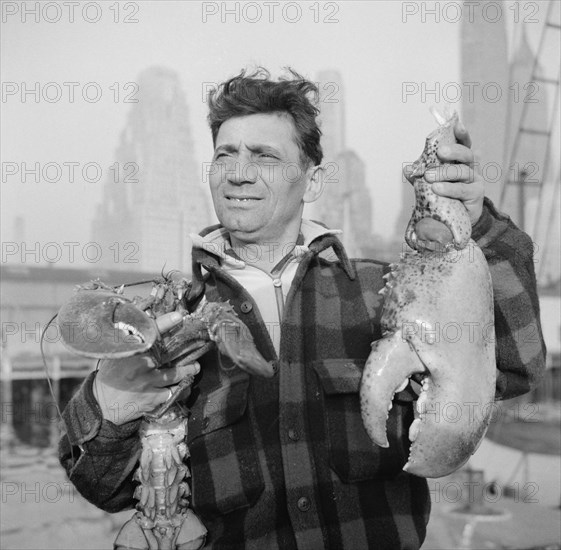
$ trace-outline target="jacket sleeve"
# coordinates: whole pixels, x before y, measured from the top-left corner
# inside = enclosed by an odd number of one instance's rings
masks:
[[[500,400],[512,398],[530,391],[541,381],[545,367],[545,358],[546,350],[541,328],[539,304],[534,266],[533,244],[529,236],[516,227],[509,217],[499,213],[489,199],[485,198],[482,216],[473,229],[472,237],[481,248],[487,260],[491,274],[494,294],[495,335],[497,366],[496,399]]]
[[[133,494],[135,486],[132,476],[139,460],[141,447],[138,432],[140,420],[132,421],[119,426],[103,419],[92,389],[95,373],[91,373],[87,378],[68,404],[63,413],[64,424],[59,444],[59,459],[69,478],[83,497],[96,506],[108,512],[117,512],[134,506]]]

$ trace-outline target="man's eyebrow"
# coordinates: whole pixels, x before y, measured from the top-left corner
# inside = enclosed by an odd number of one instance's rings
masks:
[[[253,153],[271,153],[277,156],[282,156],[282,151],[277,148],[273,146],[262,144],[252,146],[248,146],[248,149]]]
[[[235,152],[238,150],[237,146],[230,144],[225,144],[217,147],[215,151],[222,151],[230,153]]]
[[[272,154],[279,157],[282,157],[282,151],[274,146],[263,144],[258,144],[247,147],[250,152],[254,154],[258,154],[265,153]],[[235,153],[239,150],[237,145],[231,144],[224,144],[219,146],[215,150],[215,154],[222,152],[231,153]]]

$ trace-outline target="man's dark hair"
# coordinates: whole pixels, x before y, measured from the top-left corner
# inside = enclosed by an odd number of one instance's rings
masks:
[[[292,69],[288,68],[291,78],[282,77],[277,81],[271,80],[269,71],[260,67],[247,76],[244,70],[238,75],[224,82],[208,94],[209,113],[208,117],[214,145],[220,127],[224,122],[233,117],[268,113],[285,113],[291,116],[296,130],[296,139],[301,152],[302,165],[311,162],[315,165],[320,165],[323,155],[320,143],[321,131],[316,121],[319,110],[314,104],[318,101],[319,94],[317,86],[304,78]],[[313,95],[313,101],[308,97],[309,93]]]

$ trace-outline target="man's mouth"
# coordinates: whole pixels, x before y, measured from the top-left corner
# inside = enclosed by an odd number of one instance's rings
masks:
[[[246,197],[226,196],[226,199],[230,201],[237,202],[246,202],[262,200],[260,198],[256,197]]]

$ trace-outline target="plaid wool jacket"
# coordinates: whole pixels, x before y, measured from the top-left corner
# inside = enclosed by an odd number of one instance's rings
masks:
[[[222,268],[217,258],[203,250],[194,251],[191,304],[193,308],[204,292],[208,300],[229,300],[250,330],[261,354],[277,366],[273,379],[261,379],[247,374],[213,351],[201,359],[201,370],[188,403],[191,409],[188,439],[191,456],[193,507],[209,531],[208,548],[273,550],[418,549],[424,540],[430,509],[430,498],[426,481],[402,471],[409,452],[408,428],[414,418],[413,407],[416,395],[409,387],[395,396],[388,422],[389,449],[373,446],[362,425],[358,394],[362,370],[373,340],[380,339],[381,295],[387,265],[375,261],[348,260],[336,236],[319,237],[302,258],[286,302],[278,358],[252,297]],[[489,263],[494,285],[498,377],[495,398],[504,399],[529,391],[538,381],[544,367],[545,350],[541,330],[530,239],[486,202],[484,213],[473,232]],[[61,437],[60,455],[70,479],[87,499],[109,512],[134,506],[132,474],[139,458],[138,420],[119,427],[102,420],[92,392],[92,373],[64,411],[68,437]],[[328,248],[334,250],[338,261],[327,261],[319,255]],[[74,461],[70,455],[69,439],[74,446]]]

